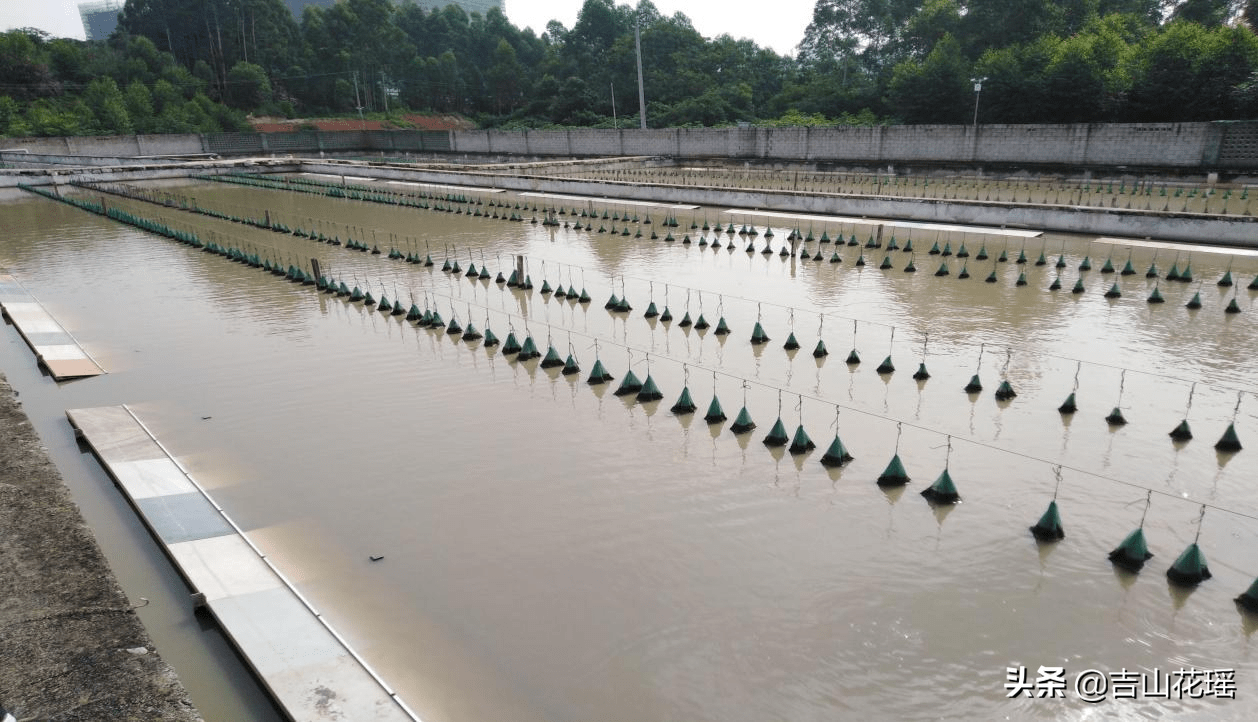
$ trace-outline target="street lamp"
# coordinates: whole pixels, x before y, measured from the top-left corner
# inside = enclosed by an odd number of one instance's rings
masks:
[[[979,104],[979,100],[982,88],[982,83],[988,78],[984,76],[985,77],[970,78],[974,85],[975,98],[975,102],[973,124],[975,131],[977,131],[977,125]]]

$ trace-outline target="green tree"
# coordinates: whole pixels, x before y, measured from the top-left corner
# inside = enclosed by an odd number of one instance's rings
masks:
[[[1177,20],[1195,23],[1205,26],[1222,26],[1238,8],[1234,7],[1240,4],[1230,0],[1184,0],[1174,7],[1172,17]]]
[[[946,35],[956,36],[961,30],[963,20],[960,5],[954,0],[926,0],[918,12],[908,19],[904,33],[904,44],[909,51],[919,56],[925,55]]]
[[[495,101],[495,112],[500,113],[514,109],[520,98],[520,80],[522,73],[522,68],[518,61],[514,48],[504,39],[500,39],[494,51],[494,64],[490,69],[488,75]]]
[[[440,110],[447,111],[459,111],[463,108],[466,89],[456,56],[452,51],[447,50],[438,57],[436,63],[434,85],[435,107]]]
[[[145,37],[159,48],[174,55],[180,62],[190,67],[201,60],[212,71],[213,84],[221,91],[226,82],[229,70],[238,62],[251,62],[266,68],[284,68],[293,63],[300,48],[300,35],[291,13],[281,0],[126,0],[118,27],[123,34]]]
[[[850,56],[859,56],[870,68],[887,67],[894,63],[899,53],[899,42],[908,23],[922,5],[922,0],[817,0],[811,21],[799,46],[801,61],[812,62],[838,59]]]
[[[83,95],[83,100],[91,111],[95,121],[90,125],[92,132],[100,134],[131,134],[134,129],[128,114],[124,97],[117,84],[112,78],[98,78],[89,84]]]
[[[1233,104],[1236,88],[1246,82],[1258,66],[1258,38],[1247,28],[1226,26],[1208,29],[1195,23],[1175,21],[1151,36],[1129,56],[1130,92],[1128,98],[1127,115],[1131,120],[1158,121],[1218,120],[1237,118],[1237,109]]]
[[[154,109],[152,95],[148,87],[137,81],[128,85],[124,93],[124,101],[127,112],[137,133],[148,133],[153,131]]]
[[[594,98],[585,80],[578,76],[570,76],[561,83],[558,92],[551,105],[550,114],[553,121],[560,124],[569,125],[583,125],[597,121],[598,116],[589,109],[594,103]]]
[[[41,36],[22,30],[13,30],[0,35],[0,76],[14,97],[19,100],[25,100],[56,95],[60,92],[60,84],[55,79],[48,66],[48,60]]]
[[[1108,119],[1125,88],[1120,75],[1115,71],[1128,50],[1127,45],[1119,35],[1103,26],[1095,24],[1088,30],[1059,42],[1044,72],[1044,94],[1041,106],[1045,120],[1056,122],[1088,122]]]
[[[981,102],[981,123],[1027,123],[1044,122],[1040,116],[1045,105],[1047,79],[1044,72],[1055,56],[1061,41],[1054,36],[1046,36],[1024,45],[988,50],[975,64],[973,76],[984,78]]]
[[[163,79],[155,82],[152,89],[152,99],[155,112],[160,114],[165,112],[169,108],[175,107],[181,104],[183,99],[180,94],[170,82]]]
[[[30,135],[31,131],[22,113],[22,106],[8,95],[0,96],[0,135],[15,137],[21,137]]]
[[[242,109],[257,109],[270,101],[272,89],[266,74],[262,67],[242,61],[233,66],[227,77],[227,91],[225,98],[229,106]]]
[[[926,123],[964,123],[967,119],[971,96],[969,77],[970,65],[962,54],[959,42],[950,35],[945,35],[922,61],[906,60],[894,68],[888,90],[889,104],[896,116],[911,124]]]

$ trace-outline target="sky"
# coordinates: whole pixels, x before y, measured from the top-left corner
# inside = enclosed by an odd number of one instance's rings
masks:
[[[665,17],[680,11],[688,16],[698,33],[710,38],[726,33],[738,39],[746,37],[781,54],[793,55],[811,18],[815,0],[778,0],[769,6],[756,3],[721,0],[651,0]],[[85,38],[77,7],[82,0],[0,0],[0,25],[6,30],[21,27],[36,27],[56,37]],[[584,0],[504,0],[507,17],[518,27],[531,27],[540,35],[550,20],[557,20],[571,30]]]

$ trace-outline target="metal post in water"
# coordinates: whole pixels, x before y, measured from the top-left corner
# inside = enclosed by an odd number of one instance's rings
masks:
[[[525,255],[516,255],[516,267],[517,277],[521,285],[524,283],[525,275]]]

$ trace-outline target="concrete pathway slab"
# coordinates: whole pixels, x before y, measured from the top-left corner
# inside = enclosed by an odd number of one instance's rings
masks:
[[[194,590],[204,595],[205,605],[290,718],[301,721],[346,720],[415,721],[419,719],[392,690],[258,551],[245,535],[125,406],[68,410],[67,417],[96,454]]]
[[[14,325],[35,353],[38,361],[57,380],[95,376],[105,372],[79,345],[71,335],[25,289],[16,279],[9,275],[0,275],[0,310]]]

